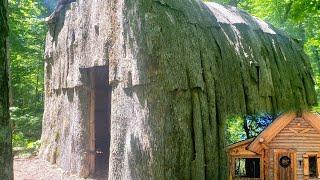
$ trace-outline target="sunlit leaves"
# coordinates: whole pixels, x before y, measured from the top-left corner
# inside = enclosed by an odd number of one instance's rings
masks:
[[[227,144],[232,144],[238,142],[247,138],[245,133],[243,129],[243,120],[241,117],[237,116],[236,116],[228,119],[226,127],[226,134]]]
[[[13,102],[12,106],[16,107],[11,109],[11,117],[13,124],[13,143],[14,147],[27,147],[32,145],[40,138],[41,130],[41,120],[43,105],[43,90],[44,64],[43,58],[46,29],[43,19],[46,13],[41,1],[33,0],[9,0],[9,21],[10,30],[9,34],[10,52],[10,67],[12,95]]]
[[[37,109],[42,107],[42,103],[40,99],[43,93],[43,59],[44,45],[46,30],[45,24],[43,23],[43,19],[46,13],[46,12],[40,1],[34,0],[22,0],[18,1],[14,0],[9,0],[10,34],[9,32],[10,46],[10,52],[12,87],[13,100],[14,106],[24,107],[28,107],[32,110],[38,111]]]

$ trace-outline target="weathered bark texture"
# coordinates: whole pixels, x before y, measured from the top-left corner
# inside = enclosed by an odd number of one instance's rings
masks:
[[[300,47],[283,33],[276,30],[268,24],[232,7],[227,7],[212,3],[205,4],[197,0],[182,1],[172,0],[79,0],[69,6],[59,17],[47,36],[46,51],[46,94],[41,153],[42,157],[58,164],[65,170],[71,173],[86,176],[90,174],[92,145],[90,141],[92,134],[90,111],[90,80],[87,70],[95,66],[109,66],[109,82],[112,86],[111,113],[111,140],[109,168],[109,179],[226,179],[226,162],[224,138],[225,118],[232,114],[251,114],[268,111],[275,112],[307,107],[315,102],[315,93],[309,61]]]
[[[9,89],[8,80],[9,82],[8,73],[8,59],[7,52],[8,54],[7,38],[8,34],[7,15],[7,0],[0,0],[0,179],[9,180],[13,179],[13,158],[12,160],[11,125],[9,115]]]

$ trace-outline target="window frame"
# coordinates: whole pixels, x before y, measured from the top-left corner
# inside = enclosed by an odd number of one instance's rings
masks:
[[[303,155],[303,173],[304,177],[306,177],[310,178],[310,171],[309,173],[310,167],[309,158],[312,157],[316,157],[316,164],[317,168],[316,166],[317,172],[316,177],[311,177],[314,178],[320,178],[320,152],[308,152]]]
[[[264,162],[262,156],[256,155],[240,155],[236,156],[232,156],[232,163],[231,161],[232,167],[232,178],[234,179],[241,180],[245,180],[249,179],[253,180],[260,179],[265,179],[263,178],[264,176]],[[260,169],[260,177],[256,178],[241,177],[237,176],[236,175],[236,167],[235,169],[236,165],[236,159],[259,159]]]

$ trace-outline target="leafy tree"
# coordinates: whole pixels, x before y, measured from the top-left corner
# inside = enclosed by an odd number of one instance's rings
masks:
[[[10,50],[11,91],[12,95],[11,103],[13,126],[13,142],[14,146],[26,146],[30,143],[35,141],[40,138],[41,130],[41,123],[43,108],[43,97],[44,65],[43,60],[45,36],[47,29],[42,19],[47,15],[47,12],[42,1],[34,0],[22,0],[18,1],[14,0],[9,0],[9,22],[10,30],[9,32]]]
[[[279,114],[274,115],[267,113],[260,113],[262,114],[253,115],[249,115],[242,117],[238,116],[234,117],[228,119],[226,127],[226,133],[227,143],[230,144],[238,142],[242,140],[249,139],[255,137],[261,132],[279,116]]]
[[[34,112],[41,112],[42,108],[43,86],[43,57],[46,28],[41,18],[45,11],[42,4],[35,0],[25,0],[19,1],[9,0],[10,20],[10,31],[9,35],[10,41],[11,75],[12,81],[13,106],[17,106],[21,108],[25,108]]]
[[[229,118],[226,124],[226,143],[228,144],[232,144],[240,141],[243,140],[247,139],[246,133],[245,132],[243,128],[244,123],[243,118],[239,116],[237,116]]]

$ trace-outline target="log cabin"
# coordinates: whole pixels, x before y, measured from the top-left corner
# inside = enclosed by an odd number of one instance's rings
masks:
[[[260,133],[257,137],[239,142],[228,146],[227,149],[229,165],[229,179],[254,180],[267,180],[271,179],[278,180],[293,180],[320,179],[320,115],[309,112],[305,112],[300,115],[296,113],[287,113],[282,115],[271,123],[265,130]]]

